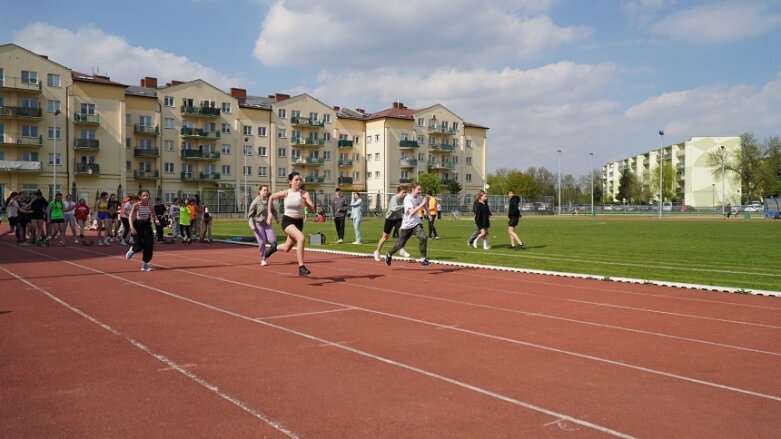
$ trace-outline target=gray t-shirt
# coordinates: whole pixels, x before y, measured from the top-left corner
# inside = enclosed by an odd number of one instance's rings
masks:
[[[337,218],[345,217],[348,210],[348,205],[347,200],[343,197],[335,197],[332,201],[333,216]]]

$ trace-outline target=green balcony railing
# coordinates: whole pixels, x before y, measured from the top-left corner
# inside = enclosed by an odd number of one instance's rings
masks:
[[[338,179],[338,184],[352,184],[353,182],[353,177],[339,176]]]
[[[183,137],[191,137],[208,138],[217,139],[221,137],[221,131],[212,131],[201,129],[194,128],[182,127],[180,132]]]
[[[147,148],[139,147],[134,149],[134,157],[159,157],[160,153],[159,148]]]
[[[152,179],[158,179],[159,177],[159,171],[157,170],[134,170],[134,178],[137,179],[147,180]]]
[[[6,146],[29,147],[41,147],[43,144],[43,140],[42,135],[35,137],[16,137],[16,138],[7,134],[0,135],[0,145]]]
[[[295,126],[313,127],[320,128],[324,127],[324,121],[318,121],[314,119],[299,117],[291,117],[291,124]]]
[[[100,143],[98,139],[74,139],[74,149],[90,149],[95,150],[99,149],[99,145]]]
[[[76,163],[74,169],[74,173],[82,175],[100,175],[100,168],[99,164],[95,163]]]
[[[353,160],[351,159],[340,159],[338,162],[338,167],[349,167],[353,165]]]
[[[100,125],[100,115],[96,114],[88,114],[74,113],[73,120],[74,124],[85,125]]]
[[[217,108],[208,107],[200,106],[188,106],[182,105],[180,108],[181,114],[185,116],[202,117],[212,118],[219,117],[221,113],[221,109]]]
[[[42,108],[31,108],[15,106],[0,106],[0,117],[19,118],[29,118],[42,119]]]
[[[351,140],[339,140],[338,143],[338,148],[352,148],[353,146],[353,141]]]
[[[145,125],[135,124],[134,127],[134,134],[156,135],[160,135],[159,126],[149,126]]]
[[[299,137],[295,137],[291,139],[291,144],[297,146],[309,146],[322,147],[326,144],[324,139],[308,138]]]
[[[221,153],[214,151],[192,150],[192,149],[189,150],[186,149],[181,151],[181,159],[206,160],[215,160],[220,159]]]
[[[418,163],[417,159],[401,158],[400,161],[400,167],[408,168],[411,167],[416,167]]]
[[[324,165],[325,159],[316,157],[297,157],[293,162],[293,164],[302,165],[312,165],[319,166]]]
[[[305,179],[305,183],[310,184],[321,184],[325,182],[325,177],[323,176],[306,176]]]
[[[411,140],[401,140],[399,143],[399,147],[402,149],[414,149],[419,148],[419,145],[417,141]]]

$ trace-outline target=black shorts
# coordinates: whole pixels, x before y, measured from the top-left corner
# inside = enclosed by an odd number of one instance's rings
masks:
[[[303,231],[304,223],[303,218],[295,219],[285,215],[283,215],[281,226],[284,231],[290,225],[294,225],[299,231]]]
[[[64,223],[64,219],[52,219],[50,222],[53,224]]]
[[[12,228],[19,224],[21,224],[18,217],[9,217],[8,219],[10,227],[12,227]]]
[[[402,222],[402,219],[385,219],[383,231],[386,234],[390,235],[395,228],[397,232],[400,227]]]
[[[520,217],[509,217],[508,224],[508,226],[512,227],[516,227],[518,225]]]

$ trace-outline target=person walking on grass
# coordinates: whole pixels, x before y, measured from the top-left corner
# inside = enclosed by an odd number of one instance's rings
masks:
[[[260,185],[257,196],[252,202],[247,213],[248,221],[248,225],[255,235],[259,247],[260,265],[264,266],[268,265],[267,258],[277,251],[277,240],[272,226],[268,222],[269,217],[278,223],[278,216],[275,206],[271,205],[271,209],[269,212],[269,189],[268,185]],[[266,249],[266,244],[270,244],[269,250]]]
[[[385,220],[383,229],[383,233],[373,254],[375,261],[380,262],[381,260],[380,252],[383,246],[392,234],[397,235],[402,222],[404,207],[403,203],[406,195],[406,187],[400,184],[396,189],[397,193],[390,198],[387,211],[385,215]],[[410,254],[402,247],[398,253],[403,257],[410,257]]]
[[[333,213],[333,217],[337,235],[336,243],[342,243],[344,238],[344,232],[346,215],[348,211],[348,205],[347,200],[343,198],[342,193],[340,188],[336,188],[334,199],[331,202]]]
[[[150,194],[149,190],[140,190],[137,197],[131,197],[135,202],[132,204],[129,218],[130,228],[130,233],[134,237],[133,244],[126,254],[126,258],[130,261],[135,253],[142,251],[142,258],[143,262],[141,270],[147,272],[152,270],[148,263],[153,259],[154,241],[153,230],[152,228],[153,224],[158,225],[159,221],[154,213],[153,209],[149,202]]]
[[[304,254],[305,238],[303,232],[304,207],[308,207],[312,211],[316,210],[312,202],[309,193],[302,189],[303,180],[299,172],[293,171],[288,176],[290,188],[284,191],[280,191],[271,195],[268,200],[268,211],[273,212],[273,201],[279,199],[283,200],[284,212],[282,222],[282,228],[285,232],[287,236],[285,243],[276,247],[280,250],[288,252],[296,245],[296,253],[299,267],[298,268],[299,276],[308,276],[311,272],[304,264]],[[272,216],[268,214],[267,224],[271,225],[272,220]]]
[[[488,242],[490,225],[490,218],[491,214],[490,209],[487,203],[487,194],[483,194],[478,202],[475,206],[475,225],[479,228],[480,232],[473,242],[473,248],[477,248],[478,242],[481,238],[483,241],[483,249],[487,250],[491,248]]]
[[[525,248],[523,243],[515,231],[515,228],[518,224],[521,217],[520,202],[520,197],[513,192],[511,189],[508,194],[509,199],[508,204],[508,234],[510,238],[510,248],[514,250],[521,250]]]
[[[352,192],[352,201],[350,205],[351,209],[351,218],[353,223],[355,239],[352,244],[361,244],[361,230],[360,230],[363,212],[363,202],[358,192]]]
[[[476,207],[481,197],[487,193],[481,189],[475,194],[473,201],[472,211],[474,215],[476,212]],[[468,239],[467,244],[470,247],[472,247],[474,241],[479,234],[480,230],[475,223],[475,227],[472,233]]]
[[[410,194],[406,195],[403,205],[404,209],[402,224],[399,231],[399,238],[390,250],[385,256],[385,261],[386,265],[390,266],[392,261],[392,255],[397,251],[405,247],[406,243],[414,233],[419,241],[420,260],[419,261],[422,266],[428,266],[430,263],[427,258],[427,242],[428,238],[422,227],[420,212],[426,208],[429,197],[421,197],[421,187],[420,183],[413,183]]]

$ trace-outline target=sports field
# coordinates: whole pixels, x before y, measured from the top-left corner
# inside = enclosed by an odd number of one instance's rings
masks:
[[[476,263],[536,270],[586,274],[602,279],[624,278],[696,284],[737,289],[745,292],[757,290],[781,291],[781,221],[754,218],[750,220],[741,219],[666,217],[661,220],[655,217],[579,216],[524,216],[516,231],[525,242],[526,251],[509,250],[505,218],[495,216],[492,221],[490,250],[468,248],[465,243],[474,226],[471,218],[444,218],[435,223],[441,239],[430,241],[428,259],[444,261]],[[337,245],[333,222],[318,223],[306,222],[305,233],[323,232],[327,239],[324,248],[366,253],[372,253],[381,234],[382,220],[373,218],[362,221],[362,245],[350,245],[354,238],[351,220],[346,223],[345,243]],[[228,239],[238,236],[253,237],[243,220],[220,219],[214,225],[215,236]],[[414,237],[408,251],[417,256],[417,243]],[[393,241],[389,241],[383,250],[389,249]],[[278,236],[283,235],[276,225]]]

